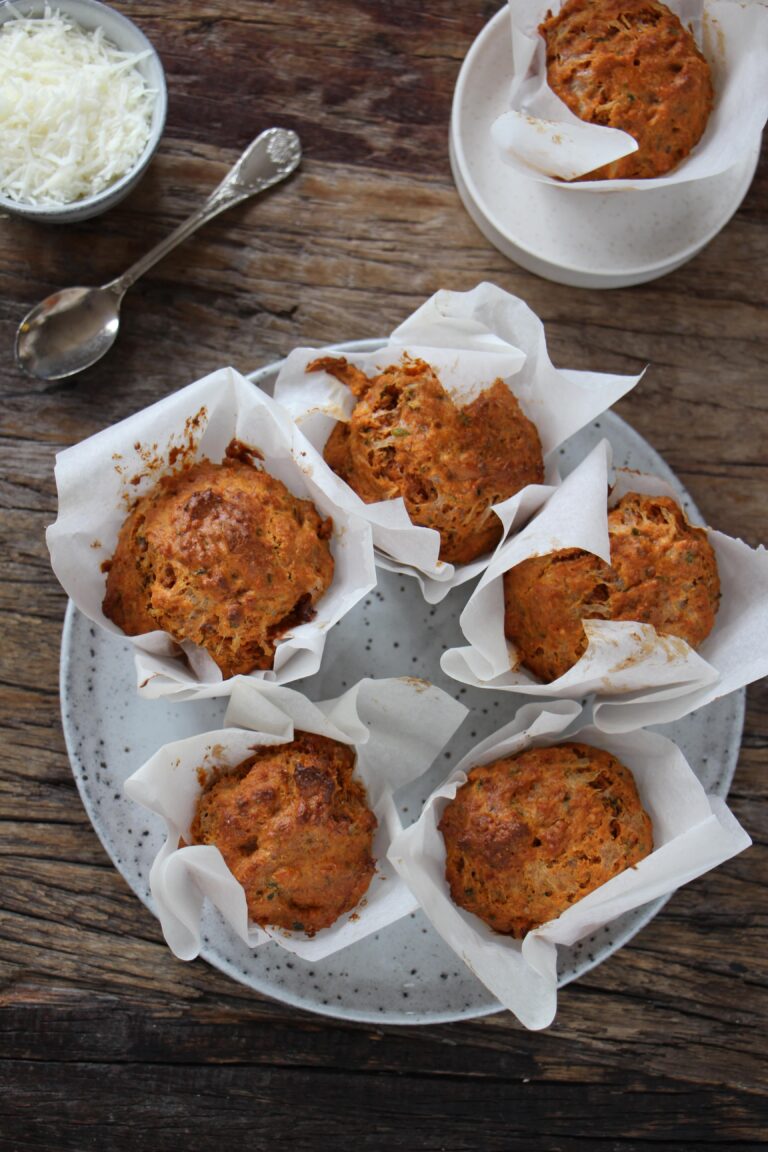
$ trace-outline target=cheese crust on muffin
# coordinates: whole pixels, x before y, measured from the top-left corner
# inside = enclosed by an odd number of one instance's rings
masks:
[[[371,852],[377,821],[368,806],[364,786],[354,778],[355,754],[351,747],[320,735],[298,732],[291,743],[261,749],[230,772],[214,775],[200,795],[191,829],[193,843],[215,845],[244,890],[250,919],[260,926],[272,925],[312,936],[358,904],[367,890],[376,867]]]
[[[514,395],[499,378],[467,405],[457,406],[427,362],[407,358],[372,379],[341,357],[322,357],[309,364],[307,371],[324,369],[350,388],[357,401],[348,423],[337,422],[324,448],[325,461],[367,504],[402,497],[413,524],[438,530],[441,538],[440,560],[455,564],[466,563],[490,551],[500,540],[503,527],[491,507],[515,494],[527,484],[543,482],[544,472],[541,445],[536,426],[526,417]]]
[[[495,931],[518,938],[554,918],[609,879],[637,863],[654,849],[651,821],[642,806],[631,771],[607,751],[577,742],[534,749],[469,770],[467,780],[444,810],[439,826],[446,848],[446,877],[454,903],[484,920]]]
[[[690,32],[666,6],[656,0],[567,0],[557,15],[549,14],[538,30],[545,40],[548,85],[576,116],[584,121],[626,131],[638,142],[638,151],[578,178],[584,180],[658,177],[674,169],[692,150],[703,135],[715,98],[709,66]]]
[[[521,663],[543,681],[557,680],[583,656],[588,644],[582,620],[595,619],[635,621],[652,625],[659,634],[679,637],[696,649],[713,629],[721,594],[716,557],[705,531],[688,523],[680,506],[669,497],[628,493],[608,514],[611,565],[591,553],[571,548],[526,560],[504,573],[505,635],[515,644]]]
[[[285,631],[314,617],[316,604],[331,584],[335,566],[329,547],[333,521],[321,517],[311,502],[294,497],[282,482],[254,463],[252,451],[234,441],[221,464],[204,460],[162,478],[139,499],[121,528],[115,552],[109,566],[103,612],[129,636],[162,629],[178,641],[192,641],[208,651],[225,678],[272,667],[276,642]]]

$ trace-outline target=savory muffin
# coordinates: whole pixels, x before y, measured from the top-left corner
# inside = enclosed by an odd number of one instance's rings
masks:
[[[314,606],[331,584],[335,565],[328,545],[333,521],[321,518],[311,501],[295,498],[282,482],[257,465],[250,450],[233,441],[221,465],[204,460],[166,476],[137,501],[121,529],[107,577],[103,613],[130,636],[162,628],[178,641],[193,641],[209,653],[225,677],[272,667],[276,642],[286,630],[315,616]]]
[[[704,132],[713,105],[714,93],[709,66],[689,31],[665,5],[655,0],[568,0],[555,17],[550,12],[538,31],[545,38],[548,85],[578,118],[588,122],[623,130],[638,142],[638,151],[586,174],[579,179],[655,178],[672,170],[692,151]]]
[[[230,772],[214,775],[200,795],[191,830],[193,843],[217,845],[230,870],[244,889],[250,919],[261,926],[272,925],[313,935],[356,906],[366,892],[376,866],[370,851],[377,820],[368,807],[364,786],[354,778],[355,754],[351,747],[318,735],[299,732],[291,743],[261,749]]]
[[[501,538],[501,524],[490,506],[510,497],[526,485],[543,481],[542,451],[537,429],[522,411],[516,398],[500,379],[465,406],[456,405],[432,369],[425,361],[407,358],[370,379],[343,358],[323,357],[309,364],[307,371],[323,369],[348,386],[358,400],[348,423],[337,422],[323,453],[328,464],[367,504],[402,497],[413,524],[438,530],[441,537],[440,560],[456,564],[469,562],[493,548]]]
[[[565,743],[554,747],[530,748],[521,754],[473,768],[444,811],[439,827],[445,842],[447,880],[454,903],[482,918],[494,931],[518,937],[549,921],[615,875],[636,864],[653,850],[652,824],[641,803],[632,773],[608,752],[581,743]]]
[[[588,646],[583,619],[627,620],[651,624],[659,634],[679,637],[696,649],[713,629],[720,593],[716,556],[704,530],[690,526],[677,502],[667,497],[628,493],[608,514],[611,565],[606,564],[592,553],[570,548],[523,561],[504,574],[505,634],[515,645],[522,663],[546,683],[559,678],[582,657]]]

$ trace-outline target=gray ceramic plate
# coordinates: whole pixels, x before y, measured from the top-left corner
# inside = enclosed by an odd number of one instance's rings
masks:
[[[123,797],[122,782],[162,744],[221,726],[226,702],[216,700],[175,704],[137,698],[131,645],[98,628],[69,604],[62,641],[61,684],[63,725],[74,775],[87,813],[111,859],[139,898],[152,909],[148,886],[149,869],[165,835],[163,823]],[[325,1015],[373,1023],[429,1024],[475,1017],[497,1011],[501,1007],[418,913],[322,962],[306,963],[272,943],[251,952],[212,909],[205,912],[203,957],[229,976],[276,1000]],[[420,786],[400,798],[404,820],[414,820],[426,795],[469,748],[512,718],[517,705],[509,694],[463,687],[443,675],[438,664],[443,649],[464,642],[457,622],[473,584],[455,590],[435,608],[423,603],[416,581],[380,570],[378,587],[336,626],[328,638],[322,668],[315,676],[291,685],[314,699],[333,698],[363,676],[383,677],[407,674],[429,678],[471,708],[471,716]],[[735,768],[743,723],[744,692],[721,699],[679,722],[659,729],[678,743],[708,791],[725,796]],[[604,435],[612,441],[616,463],[662,475],[676,487],[685,506],[693,511],[690,498],[660,457],[638,434],[611,412],[570,440],[562,451],[561,470],[568,473]],[[558,953],[561,987],[611,955],[656,914],[665,901],[658,900],[616,920],[596,935]],[[278,366],[273,364],[252,375],[256,383],[271,391]],[[378,341],[341,345],[341,351],[376,348]]]

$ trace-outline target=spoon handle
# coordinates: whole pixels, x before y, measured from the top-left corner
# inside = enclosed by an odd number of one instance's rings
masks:
[[[226,177],[200,208],[119,277],[105,286],[119,297],[143,274],[200,227],[228,208],[282,181],[296,169],[301,159],[301,148],[298,135],[289,129],[270,128],[260,134],[248,147]]]

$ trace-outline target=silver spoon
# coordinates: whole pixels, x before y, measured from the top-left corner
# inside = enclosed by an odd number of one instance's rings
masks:
[[[55,380],[74,375],[97,362],[115,342],[119,328],[119,311],[124,294],[139,277],[201,226],[228,208],[280,182],[295,170],[301,159],[300,140],[294,131],[272,128],[260,134],[247,148],[225,179],[198,210],[121,276],[102,287],[71,287],[52,294],[30,311],[20,324],[16,334],[15,353],[17,363],[25,372],[42,380]]]

